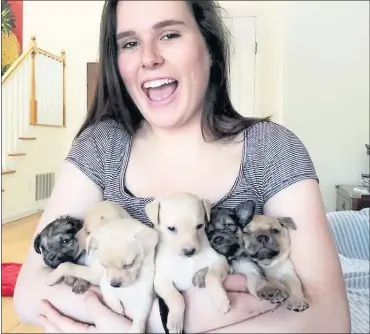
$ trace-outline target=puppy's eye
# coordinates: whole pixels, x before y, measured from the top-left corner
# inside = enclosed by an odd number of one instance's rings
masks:
[[[135,261],[134,259],[131,263],[127,264],[124,265],[124,269],[126,269],[130,268],[134,265]]]
[[[168,226],[170,227],[167,227],[169,231],[174,232],[176,231],[176,228],[172,226]]]
[[[61,242],[63,245],[66,245],[70,243],[71,239],[62,239]]]
[[[199,230],[205,225],[203,224],[198,224],[196,227],[197,230]]]
[[[277,229],[275,228],[271,230],[271,233],[276,234],[278,234],[280,231]]]

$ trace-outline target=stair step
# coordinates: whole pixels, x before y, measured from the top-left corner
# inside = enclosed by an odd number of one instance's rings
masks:
[[[13,157],[21,156],[25,156],[27,154],[25,153],[12,153],[10,154],[7,155]]]
[[[2,174],[12,174],[16,172],[15,170],[2,170]]]
[[[19,137],[20,140],[34,140],[37,138],[35,137]]]

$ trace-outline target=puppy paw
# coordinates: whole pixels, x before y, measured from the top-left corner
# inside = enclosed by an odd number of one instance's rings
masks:
[[[71,265],[67,262],[64,263],[61,263],[58,267],[50,272],[46,281],[47,286],[48,285],[53,285],[60,281],[63,277],[67,285],[71,286],[75,285],[74,284],[73,280],[76,280],[76,278],[72,277],[67,274],[70,266]]]
[[[219,312],[223,312],[221,313],[226,314],[230,311],[231,305],[231,303],[229,299],[228,299],[226,295],[225,297],[221,298],[220,299],[217,303],[216,306]]]
[[[303,299],[304,300],[290,299],[288,302],[288,304],[287,309],[296,312],[302,312],[309,308],[309,303]]]
[[[284,302],[289,296],[289,293],[287,289],[283,287],[277,286],[273,284],[267,284],[263,286],[257,291],[257,296],[258,298],[266,300],[273,304],[280,304]]]
[[[179,312],[172,311],[170,310],[168,315],[167,326],[169,333],[182,333],[183,329],[183,324],[184,318],[183,313]]]
[[[205,278],[206,276],[208,271],[208,267],[202,269],[195,273],[192,279],[192,283],[194,287],[203,288],[205,287]]]
[[[91,284],[87,281],[82,279],[77,279],[74,284],[72,288],[72,292],[76,293],[77,294],[81,294],[85,293],[88,289],[90,285]]]
[[[73,287],[75,283],[77,280],[77,278],[69,276],[65,276],[67,277],[64,277],[64,282],[65,282],[67,286]]]
[[[222,314],[226,314],[230,311],[231,305],[230,299],[229,299],[225,290],[222,294],[221,291],[218,294],[214,293],[212,296],[213,301],[218,311],[224,313]]]

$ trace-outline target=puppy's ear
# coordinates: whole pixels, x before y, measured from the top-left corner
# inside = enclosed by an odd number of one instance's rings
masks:
[[[212,206],[211,202],[205,199],[202,199],[202,204],[204,208],[207,221],[208,223],[211,219],[211,210]]]
[[[235,209],[234,211],[237,218],[238,223],[242,229],[251,221],[255,213],[255,202],[251,200],[249,200],[239,204]]]
[[[96,240],[92,234],[91,234],[87,236],[86,241],[86,253],[88,256],[91,250],[96,250],[98,248],[98,244]]]
[[[154,226],[156,226],[160,224],[160,200],[156,199],[155,199],[147,204],[146,203],[145,210],[146,214]]]
[[[279,217],[277,218],[279,222],[282,226],[287,228],[289,229],[296,230],[297,228],[295,223],[291,217]]]
[[[41,240],[41,237],[39,233],[35,238],[34,240],[33,247],[34,245],[34,250],[39,254],[41,254],[40,244]]]
[[[150,252],[150,251],[154,250],[157,245],[159,239],[158,232],[153,228],[151,228],[146,226],[141,229],[135,234],[135,239],[141,244],[144,249]]]
[[[68,221],[71,225],[74,233],[75,234],[80,231],[83,226],[83,221],[79,219],[74,218],[70,218],[70,216]]]

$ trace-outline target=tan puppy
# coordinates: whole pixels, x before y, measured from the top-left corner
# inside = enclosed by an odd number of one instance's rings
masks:
[[[309,303],[305,300],[301,282],[289,257],[290,251],[290,240],[289,229],[295,230],[296,226],[293,220],[289,217],[275,218],[263,215],[255,215],[251,221],[243,228],[243,238],[245,250],[247,254],[263,271],[265,277],[279,287],[281,291],[287,290],[289,295],[287,299],[288,309],[298,312],[304,311],[309,307]]]
[[[196,195],[185,193],[181,193],[154,200],[146,205],[146,214],[159,232],[160,240],[157,247],[156,264],[156,270],[154,282],[155,291],[165,302],[169,309],[167,327],[170,333],[181,333],[183,328],[185,305],[183,297],[179,291],[185,291],[192,286],[192,279],[199,270],[205,267],[209,267],[205,280],[205,284],[217,308],[222,312],[227,313],[230,308],[230,301],[223,286],[223,281],[227,278],[229,266],[226,259],[212,248],[205,233],[205,224],[210,218],[211,205],[208,201],[199,199]]]
[[[153,284],[155,269],[155,250],[158,240],[158,233],[138,220],[131,218],[120,218],[111,220],[93,230],[87,239],[87,251],[90,261],[90,266],[82,266],[66,263],[60,266],[50,274],[49,285],[55,284],[64,276],[73,276],[81,278],[100,286],[104,301],[114,311],[121,314],[125,313],[133,322],[130,332],[135,333],[145,333],[147,320],[151,310],[154,298],[154,288]]]
[[[130,217],[127,211],[122,208],[119,204],[112,201],[108,201],[106,200],[94,205],[87,210],[84,217],[84,228],[87,233],[91,233],[95,229],[110,220],[120,218],[125,218]]]

